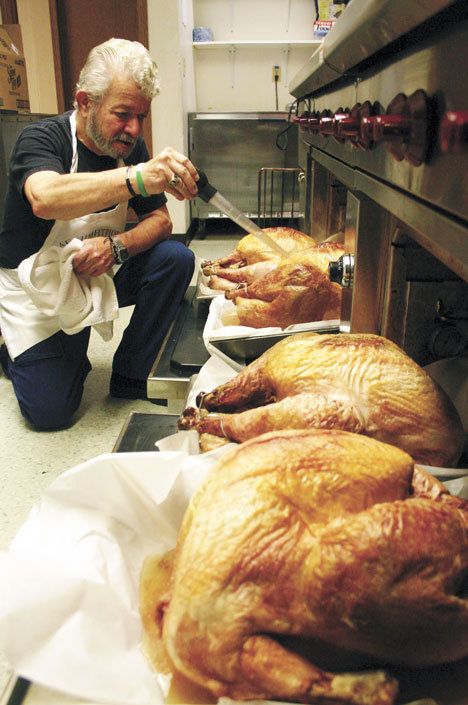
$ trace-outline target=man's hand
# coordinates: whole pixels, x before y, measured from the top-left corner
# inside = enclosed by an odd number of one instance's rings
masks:
[[[73,259],[73,269],[78,274],[87,274],[96,277],[108,271],[114,264],[114,259],[109,240],[103,237],[97,237],[83,240],[83,246],[75,255]]]
[[[155,157],[147,162],[141,165],[141,174],[147,193],[152,194],[160,193],[164,191],[171,193],[177,200],[192,199],[197,195],[197,187],[198,173],[195,167],[187,157],[171,148],[166,148]],[[171,181],[175,176],[178,181],[177,185],[171,185]]]

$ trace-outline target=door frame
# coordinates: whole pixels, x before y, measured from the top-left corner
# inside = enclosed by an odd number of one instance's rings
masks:
[[[16,0],[0,0],[0,8],[2,20],[2,24],[18,24],[18,16],[17,5]]]

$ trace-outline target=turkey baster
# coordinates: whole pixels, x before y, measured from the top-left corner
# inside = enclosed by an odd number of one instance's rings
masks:
[[[197,183],[198,191],[198,195],[205,203],[209,203],[233,221],[242,228],[259,239],[281,257],[285,257],[289,254],[266,233],[217,191],[208,181],[206,174],[199,170],[199,179]]]

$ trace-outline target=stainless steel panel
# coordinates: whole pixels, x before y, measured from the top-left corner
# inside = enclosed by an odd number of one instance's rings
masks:
[[[339,179],[342,184],[348,188],[352,189],[355,187],[356,179],[356,171],[349,165],[328,154],[317,149],[312,149],[312,158],[331,172]]]
[[[427,365],[442,357],[455,357],[462,352],[466,343],[466,324],[462,327],[462,321],[457,321],[450,325],[437,320],[437,302],[442,300],[447,308],[457,309],[463,313],[463,304],[466,300],[467,288],[463,282],[448,282],[408,281],[405,288],[406,310],[404,332],[401,346],[411,357],[421,365]]]
[[[333,174],[324,168],[315,158],[311,163],[311,191],[310,223],[309,228],[305,231],[310,233],[316,242],[321,242],[329,237],[345,230],[346,193],[346,189],[340,180]]]
[[[310,168],[310,161],[309,150],[303,141],[298,140],[298,166],[302,169],[302,173],[298,178],[299,195],[298,206],[299,214],[298,227],[302,232],[311,233],[311,225],[307,205],[310,201],[310,193],[311,183],[308,175]]]
[[[263,333],[240,335],[236,337],[228,336],[221,338],[211,339],[210,344],[236,363],[240,365],[248,364],[257,358],[282,339],[296,334],[296,331],[284,330],[280,332],[267,334]],[[315,322],[301,326],[301,330],[312,331],[318,333],[325,333],[330,334],[339,332],[339,327],[336,322],[328,321],[323,321],[319,322]]]
[[[341,320],[340,329],[344,332],[368,332],[380,334],[381,330],[381,314],[387,265],[386,258],[389,242],[386,225],[386,214],[375,202],[362,195],[348,192],[345,237],[345,252],[354,255],[354,283],[352,288],[344,288],[342,294]]]
[[[328,235],[328,214],[329,190],[329,179],[328,174],[325,169],[316,160],[312,160],[311,175],[311,215],[310,219],[311,225],[310,233],[316,242],[320,242],[326,239]]]
[[[209,355],[203,343],[202,334],[208,310],[207,302],[195,298],[196,286],[189,286],[175,320],[171,326],[162,345],[147,379],[147,394],[149,399],[156,400],[161,399],[167,402],[166,413],[177,413],[181,411],[193,375],[197,373],[208,359]]]
[[[416,241],[462,278],[468,281],[468,234],[465,226],[458,221],[435,209],[381,181],[365,173],[352,168],[325,153],[314,149],[312,152],[313,158],[334,174],[346,186],[355,191],[360,191],[410,227],[414,231],[413,236]]]
[[[207,173],[210,181],[220,193],[250,217],[257,217],[258,203],[258,172],[263,167],[285,168],[298,166],[298,149],[297,126],[287,122],[288,113],[238,113],[214,114],[194,113],[189,115],[190,145],[190,157],[194,164]],[[191,203],[191,218],[219,217],[219,213],[210,210],[210,206],[195,198]],[[279,149],[276,145],[278,134],[289,127],[280,139],[285,149]],[[285,209],[291,208],[292,203],[288,199],[285,203]],[[280,187],[278,181],[277,192],[278,197]]]
[[[416,195],[458,217],[468,221],[468,169],[466,163],[466,154],[443,154],[438,147],[437,130],[441,115],[447,110],[468,110],[468,86],[464,71],[456,69],[468,65],[468,22],[431,37],[430,45],[422,44],[379,65],[378,69],[369,69],[358,81],[311,99],[313,110],[320,112],[328,109],[333,113],[339,109],[370,101],[383,113],[391,102],[400,92],[408,96],[418,89],[424,90],[429,97],[433,124],[430,134],[431,145],[426,163],[414,167],[407,161],[395,161],[385,143],[366,151],[352,147],[350,143],[340,144],[331,136],[325,137],[300,130],[300,139],[318,149],[343,161],[349,166],[373,174],[383,180]]]
[[[303,67],[302,67],[289,84],[289,92],[298,99],[300,99],[338,79],[342,76],[341,72],[333,68],[325,61],[323,53],[323,44],[317,49],[316,49]],[[338,25],[333,29],[338,31]]]
[[[345,75],[351,69],[370,57],[390,43],[419,25],[429,18],[454,4],[454,0],[427,0],[423,2],[416,2],[409,0],[363,0],[360,4],[354,3],[340,16],[332,30],[324,39],[321,47],[314,53],[289,84],[290,93],[299,99],[322,88],[331,82]]]
[[[466,228],[458,221],[450,218],[441,212],[426,205],[416,199],[361,172],[356,172],[355,188],[361,191],[409,226],[413,231],[412,235],[416,241],[443,263],[462,278],[468,281],[468,234]]]
[[[329,111],[333,114],[341,110],[350,110],[357,103],[357,84],[355,82],[347,86],[341,87],[339,91],[317,97],[312,100],[311,109],[315,112],[321,113],[324,111]],[[351,165],[355,162],[356,150],[349,142],[338,142],[333,136],[322,136],[306,130],[299,130],[299,139],[332,155]]]
[[[446,357],[453,358],[463,353],[468,339],[468,321],[466,317],[467,284],[459,280],[456,275],[417,243],[408,228],[391,218],[392,243],[388,255],[388,273],[384,298],[384,314],[382,320],[382,334],[402,347],[418,364],[426,365]]]
[[[220,121],[218,120],[234,121],[239,120],[243,122],[248,120],[255,121],[263,120],[280,121],[287,119],[287,112],[220,112],[216,113],[212,112],[208,113],[203,112],[189,113],[189,121],[201,120],[204,121]]]
[[[383,111],[400,91],[408,96],[418,89],[423,89],[430,98],[434,115],[434,123],[438,125],[438,119],[447,110],[468,110],[468,85],[466,79],[466,71],[460,68],[468,65],[468,47],[467,34],[468,24],[453,28],[447,35],[434,36],[431,46],[426,46],[397,59],[377,73],[371,74],[357,84],[357,101],[362,103],[366,100],[379,103]],[[468,221],[468,172],[466,155],[441,153],[437,145],[437,132],[433,132],[431,149],[427,162],[419,166],[413,166],[406,161],[398,162],[391,155],[384,144],[368,151],[355,150],[354,165],[361,170],[371,173],[463,219]]]

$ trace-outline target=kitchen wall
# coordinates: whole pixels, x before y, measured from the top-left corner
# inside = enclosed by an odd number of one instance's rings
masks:
[[[194,50],[197,111],[270,111],[276,109],[276,96],[272,70],[274,66],[279,66],[281,75],[278,84],[278,110],[285,110],[292,100],[288,87],[290,79],[305,63],[318,46],[313,44],[313,25],[315,14],[314,0],[221,0],[189,0],[193,5],[194,20],[196,27],[208,27],[212,31],[214,44],[208,43]],[[215,42],[227,42],[219,47]]]

